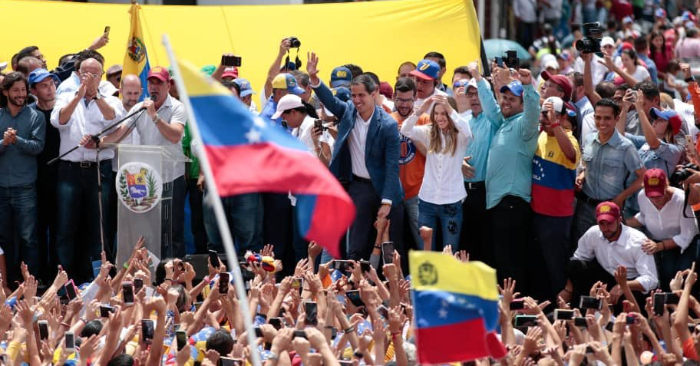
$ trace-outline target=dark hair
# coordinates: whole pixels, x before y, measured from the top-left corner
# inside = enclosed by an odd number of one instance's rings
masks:
[[[649,40],[646,35],[641,35],[634,39],[634,47],[636,52],[638,53],[642,53],[646,51],[649,46]]]
[[[411,65],[415,70],[417,66],[415,63],[414,63],[410,61],[405,61],[407,62],[403,62],[399,67],[397,74],[400,74],[400,70],[403,66],[407,65]]]
[[[32,52],[33,54],[39,48],[36,46],[29,46],[24,48],[17,53],[16,63],[18,63],[25,57],[32,56]]]
[[[655,98],[660,97],[660,92],[657,85],[650,81],[644,81],[635,85],[633,89],[638,90],[642,90],[643,93],[646,99],[651,100]]]
[[[182,313],[187,311],[190,309],[186,308],[186,307],[189,301],[189,292],[181,285],[177,285],[170,287],[174,289],[178,292],[178,297],[176,301],[175,305],[179,312]]]
[[[58,65],[60,66],[71,60],[78,55],[76,54],[67,54],[65,55],[64,55],[59,58]]]
[[[660,52],[662,53],[662,57],[665,57],[666,49],[666,41],[664,36],[662,32],[655,30],[650,33],[648,38],[650,55],[651,53],[652,57],[655,52]],[[661,37],[663,41],[662,44],[661,49],[657,50],[652,41],[657,37]],[[635,46],[636,48],[636,44],[635,42]]]
[[[377,86],[377,90],[378,89],[381,83],[378,76],[374,73],[369,71],[365,72],[362,74],[370,77],[374,81]]]
[[[292,76],[297,80],[297,84],[304,88],[308,87],[310,84],[310,79],[309,75],[305,72],[300,70],[295,70],[291,71]]]
[[[134,360],[132,356],[128,354],[121,354],[112,358],[107,364],[107,366],[134,366]]]
[[[574,33],[576,31],[581,31],[581,25],[579,24],[571,24],[570,28],[572,33]]]
[[[693,27],[689,29],[686,32],[687,37],[692,38],[693,38],[697,35],[699,31],[697,28]]]
[[[584,79],[582,73],[575,71],[571,71],[573,72],[569,72],[566,76],[572,78],[574,82],[574,87],[578,87],[583,86],[584,82]]]
[[[629,85],[625,83],[624,83],[620,85],[619,85],[614,89],[617,91],[621,91],[619,90],[626,91],[628,88],[629,90]]]
[[[75,65],[74,69],[79,72],[82,62],[90,58],[94,58],[96,60],[104,67],[104,58],[99,52],[92,50],[88,49],[80,52],[75,56]]]
[[[438,63],[441,68],[445,68],[446,66],[446,61],[444,56],[441,52],[431,51],[433,52],[428,52],[423,58],[425,59],[430,58],[434,58],[438,59]]]
[[[221,355],[228,355],[232,350],[234,345],[234,341],[231,335],[227,332],[223,330],[219,329],[213,333],[207,338],[206,343],[206,350],[215,350]]]
[[[169,262],[173,260],[172,258],[165,258],[160,261],[155,270],[155,275],[154,286],[158,286],[164,282],[165,280],[166,273],[165,269],[165,265]]]
[[[371,93],[377,89],[378,85],[369,75],[363,74],[354,78],[351,84],[352,85],[364,85],[365,89],[367,93]]]
[[[301,102],[304,105],[290,110],[295,110],[299,112],[300,113],[306,114],[311,116],[314,118],[316,118],[312,112],[316,113],[315,112],[315,108],[310,104],[302,100]]]
[[[622,50],[621,54],[627,54],[630,59],[632,59],[635,65],[639,66],[639,63],[637,54],[634,50],[630,49],[626,49]]]
[[[457,74],[457,73],[461,74],[465,74],[469,75],[470,78],[473,77],[473,76],[470,71],[469,71],[467,66],[460,66],[456,68],[455,68],[453,72],[453,74]]]
[[[101,331],[103,327],[103,323],[98,319],[96,319],[86,323],[82,330],[81,329],[80,336],[82,338],[87,338],[93,335],[98,335]]]
[[[0,85],[0,90],[8,91],[16,82],[24,82],[28,94],[29,92],[29,84],[27,79],[23,73],[16,71],[14,71],[7,74]],[[8,98],[3,94],[5,93],[0,93],[0,107],[6,107],[8,104]],[[25,99],[25,105],[29,99]]]
[[[348,68],[351,72],[353,79],[363,74],[363,70],[360,66],[353,64],[347,64],[342,66]]]
[[[224,86],[228,89],[234,88],[236,91],[236,95],[240,97],[241,90],[240,89],[240,85],[239,85],[232,80],[223,80],[225,81],[221,81],[222,85]]]
[[[675,59],[670,59],[668,63],[665,71],[666,73],[670,73],[674,74],[678,71],[680,70],[680,63]]]
[[[607,98],[605,98],[598,101],[595,106],[595,110],[596,110],[600,107],[608,107],[613,109],[614,116],[617,118],[620,115],[621,109],[619,105],[611,99]]]
[[[404,77],[403,78],[399,78],[395,84],[394,88],[396,93],[402,92],[403,93],[412,91],[415,97],[416,91],[415,83],[412,78]]]
[[[609,20],[607,23],[607,27],[608,29],[612,28],[616,29],[618,28],[618,24],[617,21],[613,20]]]
[[[595,91],[599,94],[601,98],[611,98],[614,96],[615,92],[615,86],[613,82],[605,81],[603,81],[597,85]]]

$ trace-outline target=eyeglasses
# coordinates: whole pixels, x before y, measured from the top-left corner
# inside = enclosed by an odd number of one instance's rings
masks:
[[[478,94],[479,93],[472,92],[468,92],[464,94],[466,95],[466,96],[470,98],[473,97],[477,96]]]
[[[410,99],[396,98],[396,102],[399,103],[406,104],[415,102],[414,101],[414,99]]]
[[[88,72],[80,72],[80,76],[85,76],[89,75],[95,78],[102,76],[100,75]]]

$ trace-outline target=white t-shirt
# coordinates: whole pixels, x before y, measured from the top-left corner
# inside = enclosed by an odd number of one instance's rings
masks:
[[[646,80],[650,78],[650,74],[646,68],[640,65],[637,65],[635,72],[631,75],[637,82],[641,82]]]

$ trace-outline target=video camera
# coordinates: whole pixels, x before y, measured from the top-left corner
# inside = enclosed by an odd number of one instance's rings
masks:
[[[584,23],[582,26],[584,39],[579,40],[575,43],[575,47],[579,52],[584,53],[597,53],[601,52],[601,42],[603,29],[600,27],[600,23],[596,22],[594,23]]]
[[[669,178],[669,182],[672,187],[682,188],[682,182],[688,179],[693,173],[688,169],[696,170],[700,170],[699,167],[691,163],[684,165],[680,168],[673,172]]]

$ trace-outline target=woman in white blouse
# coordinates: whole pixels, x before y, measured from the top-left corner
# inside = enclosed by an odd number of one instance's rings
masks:
[[[462,219],[462,202],[466,196],[461,169],[462,161],[468,144],[472,138],[472,134],[468,122],[459,115],[449,104],[445,96],[433,96],[428,100],[404,122],[401,128],[401,133],[415,141],[419,141],[428,147],[423,181],[418,195],[419,199],[419,225],[433,228],[433,244],[436,240],[436,234],[440,230],[442,234],[442,246],[459,243]],[[431,124],[415,126],[419,116],[427,112],[431,106],[430,118]],[[433,248],[424,248],[425,251]]]
[[[685,200],[685,194],[683,190],[669,186],[665,171],[655,168],[646,171],[644,178],[644,189],[638,195],[640,212],[632,218],[626,220],[626,224],[633,227],[639,227],[644,226],[650,237],[642,246],[642,250],[649,255],[654,255],[660,284],[664,291],[669,291],[669,283],[678,271],[689,269],[697,257],[697,248],[696,237],[699,232],[696,219],[693,211],[687,204]]]

